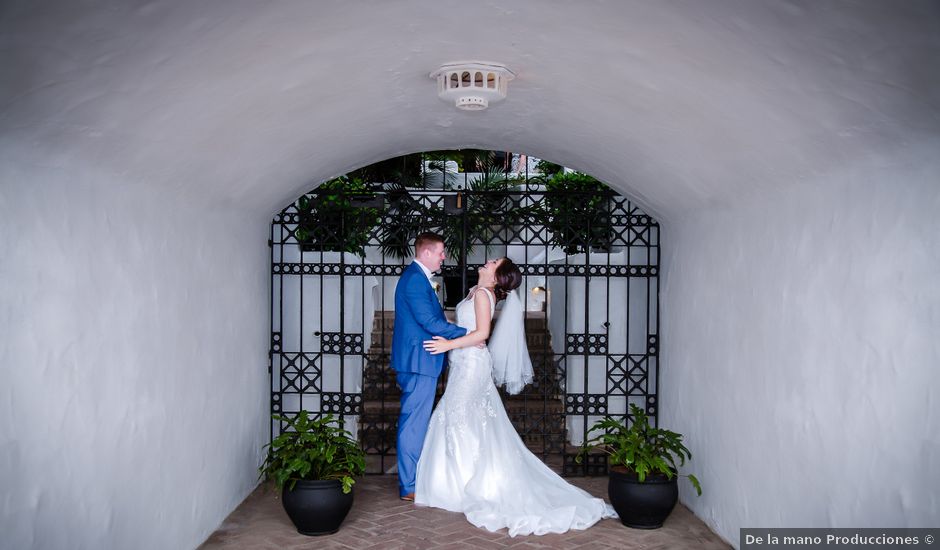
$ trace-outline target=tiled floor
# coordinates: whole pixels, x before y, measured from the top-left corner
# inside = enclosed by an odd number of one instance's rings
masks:
[[[638,530],[625,527],[616,519],[603,520],[588,530],[549,535],[509,537],[504,530],[494,533],[475,527],[466,521],[464,515],[431,508],[420,508],[397,498],[397,479],[394,475],[364,476],[357,482],[353,507],[337,534],[325,536],[309,537],[298,534],[283,509],[274,486],[266,483],[253,492],[200,548],[205,549],[383,549],[426,549],[571,548],[664,549],[725,549],[731,548],[679,503],[662,528],[655,530]],[[601,478],[568,478],[571,482],[597,496],[606,497],[607,477]]]

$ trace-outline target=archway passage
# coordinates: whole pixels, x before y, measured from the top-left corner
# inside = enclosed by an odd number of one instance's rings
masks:
[[[400,393],[389,360],[394,319],[394,291],[400,273],[412,261],[414,236],[426,230],[444,234],[449,257],[435,284],[447,316],[475,281],[476,269],[490,258],[507,256],[520,266],[525,278],[518,292],[525,304],[527,341],[536,379],[517,396],[503,395],[504,405],[520,435],[532,451],[566,475],[607,473],[606,455],[590,455],[582,464],[574,461],[578,446],[593,422],[607,415],[626,419],[629,404],[636,404],[657,418],[659,327],[659,222],[594,178],[543,161],[537,165],[524,157],[488,152],[452,151],[401,156],[320,184],[276,215],[271,225],[272,303],[271,348],[271,411],[288,418],[303,410],[335,415],[360,441],[369,455],[369,473],[393,472]],[[439,383],[439,396],[446,384],[446,372]],[[272,435],[285,427],[275,420]]]

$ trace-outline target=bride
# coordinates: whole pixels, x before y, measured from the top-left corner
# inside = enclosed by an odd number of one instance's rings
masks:
[[[532,369],[525,343],[522,306],[514,291],[522,281],[520,270],[507,257],[486,262],[479,270],[479,283],[457,307],[457,324],[467,329],[468,335],[452,340],[436,337],[425,342],[425,348],[433,354],[450,352],[448,381],[445,393],[433,413],[417,466],[415,503],[463,513],[472,524],[493,531],[508,527],[509,536],[566,532],[570,529],[586,529],[604,517],[617,517],[612,508],[603,501],[566,482],[528,450],[516,432],[502,405],[496,384],[505,384],[509,393],[517,393],[532,377]],[[489,339],[496,302],[503,298],[506,302],[488,348],[477,346]]]

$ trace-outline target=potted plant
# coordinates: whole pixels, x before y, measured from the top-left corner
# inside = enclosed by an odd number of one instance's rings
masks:
[[[259,470],[261,475],[273,479],[278,489],[282,491],[282,503],[288,515],[302,535],[322,535],[336,532],[352,506],[354,477],[362,475],[365,470],[365,456],[358,444],[347,431],[338,426],[337,421],[331,414],[317,419],[310,419],[307,411],[301,411],[293,420],[276,414],[272,418],[286,423],[285,429],[264,448],[269,448],[268,455]]]
[[[540,159],[536,164],[535,168],[537,173],[542,174],[548,176],[552,176],[563,171],[565,169],[562,166],[543,159]]]
[[[519,214],[513,201],[513,190],[520,184],[519,180],[493,168],[485,162],[481,164],[483,171],[479,175],[467,181],[466,188],[458,190],[462,195],[462,212],[459,216],[447,211],[443,204],[422,200],[420,193],[412,195],[406,185],[394,182],[386,186],[388,207],[379,232],[382,251],[385,256],[401,259],[412,257],[414,238],[423,231],[440,230],[445,236],[445,244],[448,255],[455,259],[461,258],[461,253],[472,254],[475,243],[487,243],[501,233],[510,234]],[[452,174],[445,172],[444,188],[451,192],[452,182],[449,178]],[[464,232],[467,237],[464,249]]]
[[[379,199],[374,191],[361,179],[342,176],[325,182],[313,191],[301,197],[296,204],[299,216],[296,237],[303,251],[324,251],[349,252],[363,257],[373,229],[379,222],[381,210],[371,205]]]
[[[678,468],[693,456],[682,442],[682,435],[671,431],[650,426],[647,415],[636,404],[630,404],[633,424],[628,428],[621,422],[609,417],[595,423],[588,432],[588,438],[577,458],[579,463],[586,452],[592,449],[600,449],[607,453],[610,467],[608,491],[610,500],[624,525],[635,528],[646,529],[660,528],[678,500]],[[701,492],[700,483],[694,475],[688,474],[688,478],[699,496]],[[601,434],[591,440],[590,433],[603,429]]]
[[[468,180],[463,199],[465,204],[462,216],[450,216],[443,214],[439,221],[446,240],[446,247],[449,255],[456,259],[464,252],[469,256],[477,243],[485,245],[502,234],[509,233],[516,222],[517,213],[512,197],[512,192],[522,181],[485,163],[482,171],[476,178]],[[463,251],[465,230],[466,232],[466,249]]]
[[[558,172],[548,177],[540,177],[545,187],[545,193],[540,213],[541,223],[551,231],[551,244],[564,250],[566,254],[588,253],[592,250],[609,251],[614,237],[611,215],[609,209],[610,199],[616,194],[604,184],[588,175],[577,172]]]
[[[408,259],[414,255],[414,239],[419,233],[431,230],[433,224],[432,219],[434,209],[425,204],[420,200],[420,196],[413,196],[404,184],[394,182],[387,185],[385,189],[388,205],[379,232],[379,240],[383,255],[393,258],[402,259]]]

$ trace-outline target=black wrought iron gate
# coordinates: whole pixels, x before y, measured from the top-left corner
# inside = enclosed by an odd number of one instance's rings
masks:
[[[599,475],[607,472],[606,456],[594,455],[580,465],[574,461],[575,450],[594,421],[608,415],[625,419],[630,402],[657,418],[659,327],[659,224],[625,198],[587,176],[563,172],[547,177],[487,172],[479,175],[451,174],[426,175],[417,186],[367,183],[353,178],[339,178],[323,184],[277,214],[271,225],[272,303],[271,334],[271,411],[290,418],[301,410],[336,415],[361,442],[369,457],[369,473],[387,473],[394,465],[399,394],[389,362],[394,315],[393,296],[398,277],[413,257],[411,246],[418,231],[436,231],[446,236],[449,258],[438,281],[441,300],[449,310],[475,281],[475,269],[493,257],[508,256],[521,266],[525,279],[519,291],[527,310],[526,331],[536,379],[520,396],[503,396],[507,412],[530,449],[566,475]],[[272,436],[284,427],[272,422]]]

